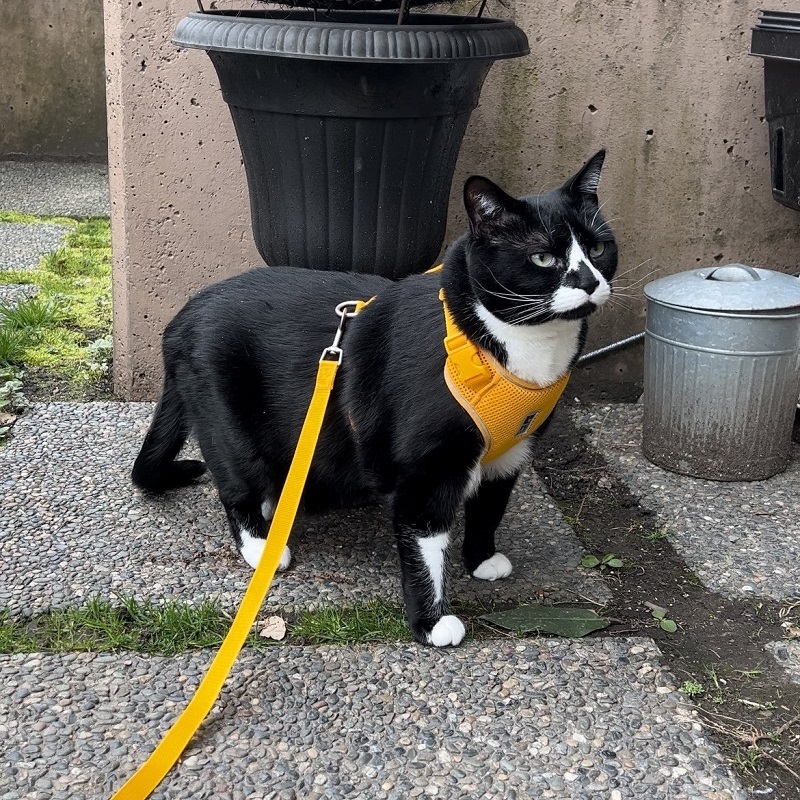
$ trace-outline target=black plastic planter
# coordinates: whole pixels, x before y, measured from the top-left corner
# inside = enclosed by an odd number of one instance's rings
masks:
[[[800,13],[773,11],[761,11],[758,24],[753,28],[751,54],[764,58],[765,112],[769,128],[772,191],[774,199],[785,205],[800,211]]]
[[[236,14],[232,12],[192,13],[180,22],[173,41],[180,46],[206,49],[214,65],[236,128],[248,181],[254,234],[259,252],[268,264],[372,273],[394,278],[429,269],[440,250],[445,230],[448,199],[454,168],[469,117],[478,100],[482,84],[494,60],[524,55],[529,51],[525,34],[510,21],[413,14],[404,26],[395,25],[397,14],[376,12],[332,12],[315,22],[307,11]]]

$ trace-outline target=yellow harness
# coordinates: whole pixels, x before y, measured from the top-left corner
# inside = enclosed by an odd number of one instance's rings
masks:
[[[444,292],[440,288],[439,297],[443,305],[446,328],[444,343],[447,355],[444,373],[446,384],[456,400],[470,415],[482,434],[485,446],[482,463],[489,463],[535,432],[546,420],[556,405],[570,378],[570,371],[550,385],[543,387],[523,381],[506,370],[489,354],[470,341],[456,325],[445,301]]]

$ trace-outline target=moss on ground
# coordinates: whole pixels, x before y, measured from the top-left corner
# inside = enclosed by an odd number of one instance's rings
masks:
[[[11,363],[24,367],[42,368],[78,384],[85,383],[106,371],[110,355],[112,323],[110,222],[99,218],[81,220],[37,217],[11,212],[0,212],[0,222],[61,222],[71,227],[62,248],[43,257],[39,265],[31,270],[0,269],[0,284],[34,284],[40,288],[35,301],[49,305],[55,310],[46,324],[16,327],[23,339],[20,351]],[[8,322],[0,318],[0,327],[9,327]]]
[[[71,225],[75,224],[77,220],[69,217],[55,216],[41,216],[15,211],[0,210],[0,223],[21,223],[25,224],[46,223],[64,224]]]

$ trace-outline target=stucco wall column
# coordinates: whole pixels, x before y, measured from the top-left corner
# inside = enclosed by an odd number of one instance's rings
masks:
[[[114,261],[115,389],[124,399],[139,400],[157,398],[161,380],[160,341],[163,329],[188,296],[202,286],[261,263],[252,240],[245,178],[229,112],[222,99],[211,63],[203,53],[180,51],[169,41],[179,18],[198,7],[192,0],[105,0],[105,22],[111,204]]]

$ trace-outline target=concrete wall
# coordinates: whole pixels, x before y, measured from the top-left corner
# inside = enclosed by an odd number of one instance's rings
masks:
[[[609,149],[600,193],[604,211],[621,245],[617,301],[591,324],[590,349],[644,329],[643,285],[651,278],[696,267],[738,261],[783,271],[800,271],[800,215],[771,199],[767,126],[763,119],[763,60],[749,56],[751,28],[764,4],[753,0],[708,3],[689,0],[565,0],[557,4],[516,0],[511,7],[513,19],[528,32],[532,53],[529,59],[495,65],[468,131],[454,186],[475,169],[497,178],[512,192],[523,193],[560,182],[601,145]],[[584,380],[610,379],[637,380],[641,378],[642,347],[636,347],[582,369]],[[796,2],[781,0],[767,4],[778,11],[796,9]],[[459,231],[463,217],[451,201],[452,228]]]
[[[640,287],[649,277],[734,259],[781,270],[800,269],[796,254],[800,215],[776,204],[770,195],[767,130],[763,118],[762,62],[749,57],[749,30],[760,6],[755,0],[709,4],[678,0],[568,0],[556,5],[540,0],[512,0],[507,13],[529,34],[532,56],[494,66],[469,128],[457,170],[451,205],[450,236],[462,229],[461,184],[468,173],[485,173],[516,194],[539,190],[561,182],[601,145],[610,149],[601,194],[621,246],[619,296],[613,307],[594,320],[589,346],[600,345],[641,329],[645,316]],[[160,384],[159,338],[165,324],[192,290],[259,262],[251,238],[244,178],[232,127],[207,56],[201,52],[179,52],[168,42],[178,18],[196,7],[193,0],[150,0],[144,8],[128,0],[106,0],[107,65],[109,72],[109,122],[115,262],[116,388],[132,400],[155,397]],[[586,369],[583,380],[637,380],[641,369],[641,351],[636,349]],[[776,0],[771,7],[791,9],[790,0]]]
[[[19,156],[41,158],[104,160],[107,154],[102,0],[0,0],[0,144],[0,158]]]

